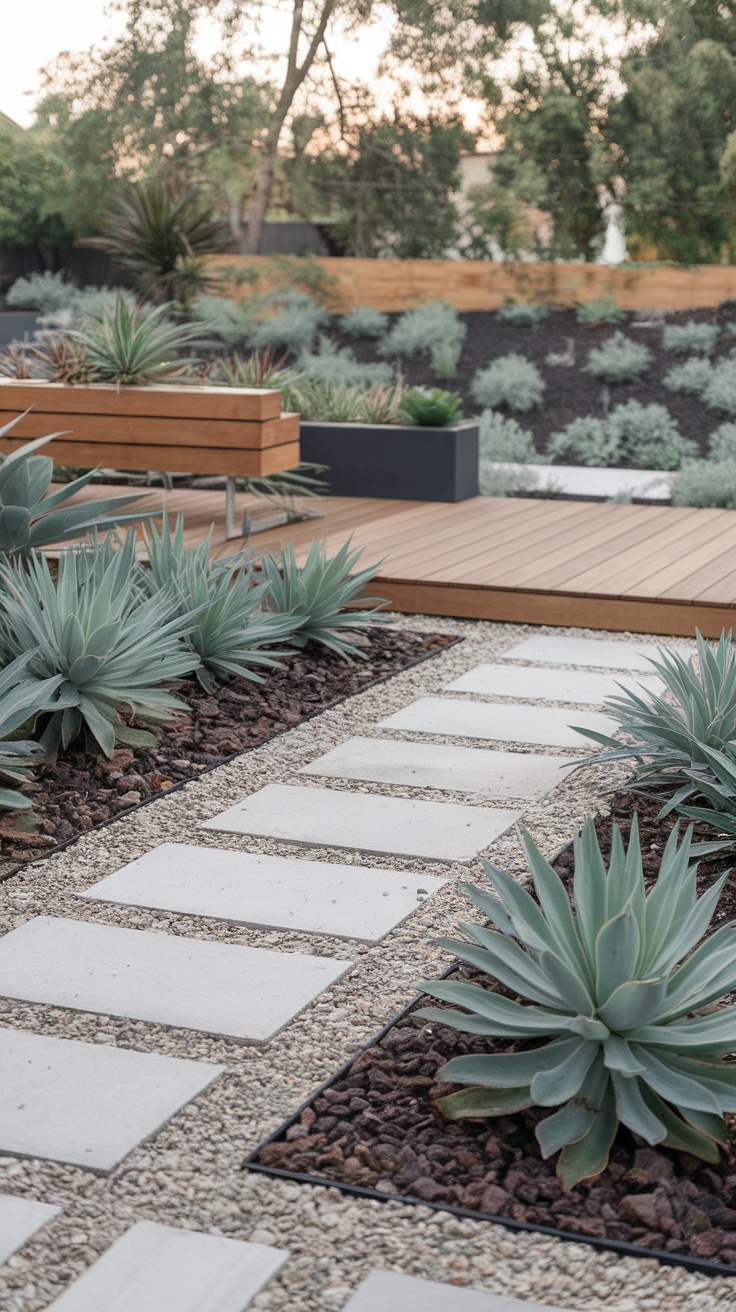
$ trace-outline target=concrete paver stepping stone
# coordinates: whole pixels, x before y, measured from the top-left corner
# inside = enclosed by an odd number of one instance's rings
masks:
[[[349,961],[221,943],[74,920],[39,916],[0,938],[0,996],[93,1012],[128,1017],[256,1042],[267,1040],[350,967]]]
[[[516,703],[482,703],[447,697],[422,697],[380,722],[379,727],[413,732],[529,744],[589,749],[590,745],[583,736],[570,728],[570,724],[584,726],[602,733],[614,733],[617,727],[613,720],[599,713],[552,707],[540,707]]]
[[[368,1276],[345,1306],[344,1312],[393,1312],[567,1312],[557,1306],[542,1305],[484,1291],[469,1289],[388,1272],[374,1271]]]
[[[4,1264],[11,1255],[21,1247],[42,1227],[62,1210],[60,1206],[47,1204],[23,1197],[4,1194],[0,1194],[0,1265]]]
[[[471,793],[481,793],[498,800],[513,798],[533,799],[549,791],[561,781],[571,764],[567,758],[503,752],[480,748],[364,738],[353,738],[301,769],[300,773]]]
[[[266,837],[313,846],[350,848],[367,852],[385,853],[447,861],[470,861],[518,818],[518,812],[496,808],[472,807],[451,803],[387,797],[359,792],[283,785],[269,785],[204,823],[204,828]]]
[[[286,1250],[144,1221],[133,1225],[48,1308],[59,1312],[242,1312],[268,1281],[276,1275],[290,1255]]]
[[[161,1126],[224,1071],[223,1066],[30,1033],[4,1027],[0,1033],[0,1153],[43,1158],[78,1165],[97,1172],[110,1170],[141,1142],[156,1133]]]
[[[411,875],[394,871],[232,851],[181,844],[162,844],[82,893],[81,897],[207,917],[256,926],[327,934],[375,943],[447,882],[444,878]]]
[[[657,658],[657,645],[621,641],[538,634],[523,641],[502,654],[503,660],[509,660],[602,668],[613,670],[653,672],[651,664],[647,657]],[[663,637],[661,645],[679,652],[687,658],[692,655],[692,649],[671,642]]]
[[[618,675],[598,674],[588,672],[482,663],[443,687],[443,691],[468,693],[488,697],[502,697],[511,699],[548,701],[599,707],[606,697],[620,695],[622,685],[628,688],[645,687],[647,691],[660,693],[663,686],[661,680],[655,675],[632,678],[623,674]]]

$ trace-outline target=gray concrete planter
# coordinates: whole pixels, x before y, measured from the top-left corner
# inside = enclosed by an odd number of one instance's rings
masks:
[[[479,432],[477,423],[469,422],[445,428],[312,422],[302,421],[300,431],[302,461],[325,465],[329,468],[324,476],[330,495],[430,501],[458,502],[478,495],[478,454]]]
[[[7,345],[14,341],[29,341],[37,329],[39,316],[36,311],[15,310],[0,311],[0,346]]]

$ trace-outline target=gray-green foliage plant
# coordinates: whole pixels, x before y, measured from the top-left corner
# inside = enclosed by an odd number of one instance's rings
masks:
[[[544,1158],[560,1153],[556,1171],[565,1189],[604,1171],[621,1123],[649,1144],[685,1151],[715,1164],[729,1137],[725,1116],[736,1110],[736,1065],[724,1060],[736,1047],[736,1008],[729,1007],[694,1016],[736,988],[736,927],[731,922],[706,938],[728,871],[698,899],[690,828],[680,843],[676,825],[663,851],[656,883],[646,892],[636,816],[627,850],[616,825],[607,869],[591,819],[574,841],[574,908],[563,883],[526,834],[522,834],[536,897],[490,863],[483,862],[490,890],[466,884],[464,892],[492,925],[461,924],[465,940],[441,939],[437,942],[516,996],[452,979],[422,983],[422,991],[456,1009],[428,1007],[417,1013],[429,1022],[512,1044],[513,1049],[456,1057],[440,1068],[439,1080],[469,1086],[441,1100],[440,1107],[449,1119],[505,1116],[534,1106],[557,1109],[537,1122],[535,1133]]]
[[[644,344],[627,337],[622,332],[616,332],[600,346],[590,350],[584,370],[605,382],[613,384],[633,380],[648,370],[652,357],[651,352]]]
[[[713,409],[719,410],[736,417],[736,360],[727,359],[721,361],[714,366],[710,376],[702,392],[702,398],[706,405]]]
[[[173,530],[165,514],[160,529],[153,524],[144,531],[150,568],[141,567],[140,575],[142,586],[151,598],[161,594],[170,598],[173,613],[190,622],[185,641],[197,658],[196,673],[201,685],[212,693],[218,682],[236,676],[263,683],[263,671],[282,668],[277,658],[287,653],[273,649],[291,635],[293,628],[290,616],[273,614],[262,608],[266,585],[254,583],[253,566],[242,553],[219,560],[211,559],[212,530],[196,548],[185,548],[183,515],[177,516]]]
[[[252,329],[251,340],[253,345],[258,348],[270,347],[287,351],[297,357],[301,352],[311,350],[321,329],[330,319],[329,313],[307,292],[292,290],[274,294],[266,303],[267,309],[274,312],[259,318]]]
[[[13,309],[32,309],[44,314],[75,309],[80,295],[79,289],[73,284],[66,281],[62,272],[52,273],[47,270],[42,273],[35,272],[15,280],[5,295],[6,304]]]
[[[361,595],[374,578],[381,563],[360,569],[356,569],[364,549],[354,549],[350,539],[332,557],[328,557],[326,545],[315,538],[303,566],[298,566],[292,544],[282,546],[279,557],[266,556],[260,561],[265,583],[264,607],[276,615],[288,616],[293,626],[292,644],[303,648],[310,640],[321,644],[347,660],[364,656],[369,641],[364,631],[368,626],[386,622],[378,611],[386,604],[382,598]]]
[[[663,386],[672,391],[701,396],[711,380],[713,366],[710,360],[704,357],[694,356],[681,364],[674,366],[668,370],[662,379]]]
[[[710,437],[708,450],[710,458],[715,461],[736,460],[736,422],[725,422],[715,429]]]
[[[611,296],[604,296],[592,300],[578,307],[576,313],[576,318],[578,323],[589,325],[614,324],[621,322],[625,317],[623,312]]]
[[[479,464],[479,491],[482,496],[508,497],[533,495],[539,483],[538,475],[526,465],[521,463],[500,467],[494,461],[481,457]]]
[[[196,356],[183,357],[183,352],[202,342],[202,328],[194,323],[174,323],[169,317],[175,307],[168,303],[148,312],[137,307],[131,310],[124,297],[118,294],[113,308],[106,308],[99,319],[90,321],[85,330],[73,334],[73,338],[83,347],[96,381],[115,383],[123,386],[147,384],[179,372],[198,362]]]
[[[720,459],[702,459],[686,461],[673,481],[671,493],[672,504],[676,506],[689,506],[705,508],[736,509],[736,456],[730,458]]]
[[[16,738],[17,731],[33,724],[39,714],[48,709],[58,686],[58,680],[42,681],[28,677],[28,666],[34,654],[32,650],[18,656],[0,672],[0,777],[17,783],[27,780],[33,767],[45,758],[43,747],[36,741]],[[0,785],[0,809],[27,810],[31,809],[31,799],[16,790]]]
[[[403,313],[393,326],[379,347],[380,353],[388,357],[411,356],[425,352],[429,354],[434,373],[441,378],[452,378],[456,371],[467,332],[466,326],[452,306],[444,302],[430,302]]]
[[[347,336],[358,338],[373,338],[378,339],[384,337],[388,331],[389,323],[388,315],[370,306],[358,306],[340,318],[340,330]]]
[[[425,427],[445,427],[459,423],[462,418],[460,395],[435,388],[414,387],[407,389],[403,396],[399,418],[409,424]]]
[[[401,382],[389,384],[375,384],[369,387],[336,383],[303,374],[297,375],[278,385],[282,387],[282,403],[285,409],[297,411],[307,421],[380,424],[397,423],[405,390]]]
[[[103,531],[116,525],[128,524],[150,518],[150,512],[122,514],[123,509],[143,499],[140,494],[117,496],[68,504],[75,495],[89,484],[94,472],[90,471],[68,483],[52,488],[54,463],[51,457],[36,454],[37,450],[59,434],[53,434],[33,440],[0,459],[0,558],[15,560],[26,558],[35,550],[81,537],[94,530]],[[0,429],[0,437],[7,436],[22,416],[18,417]]]
[[[608,430],[619,445],[623,463],[637,468],[670,470],[679,468],[683,461],[696,455],[696,446],[683,436],[675,419],[664,405],[653,403],[644,405],[634,398],[613,408],[607,420]]]
[[[577,464],[595,466],[611,466],[619,463],[622,455],[620,441],[617,435],[612,432],[609,425],[606,421],[593,416],[577,417],[562,430],[552,433],[548,443],[547,453],[554,463],[563,464]]]
[[[111,756],[116,742],[155,743],[153,735],[135,728],[128,720],[152,724],[170,721],[187,708],[160,685],[195,671],[199,661],[186,640],[192,622],[178,613],[169,595],[143,596],[138,577],[135,531],[130,531],[120,547],[94,541],[89,549],[63,551],[55,579],[45,556],[35,555],[20,567],[0,562],[0,654],[4,663],[31,651],[28,673],[41,681],[59,680],[50,714],[40,742],[50,756],[73,743],[83,733],[88,750]]]
[[[692,352],[710,353],[714,347],[720,331],[718,325],[690,320],[686,323],[681,325],[671,324],[665,326],[662,336],[662,345],[664,349],[679,354],[688,354]]]
[[[250,303],[240,303],[223,296],[203,294],[197,300],[193,308],[194,319],[200,324],[202,337],[214,338],[222,342],[229,348],[239,346],[248,341],[253,329],[254,312]]]
[[[299,354],[297,368],[311,377],[333,384],[351,386],[356,385],[368,387],[377,384],[390,385],[394,376],[392,367],[386,363],[363,363],[356,360],[354,353],[349,347],[339,347],[332,339],[321,333],[317,345],[317,350],[313,352],[304,351]]]
[[[539,304],[520,302],[512,302],[499,307],[498,314],[500,319],[511,326],[523,328],[536,326],[549,312],[547,307]]]
[[[532,432],[523,428],[514,418],[493,410],[484,410],[479,417],[479,448],[481,460],[492,462],[506,462],[520,464],[542,462],[542,457],[535,451]]]
[[[472,380],[470,389],[474,400],[482,406],[494,409],[503,408],[516,412],[528,412],[541,402],[546,389],[546,385],[539,370],[533,362],[519,353],[510,353],[496,359],[476,372]]]

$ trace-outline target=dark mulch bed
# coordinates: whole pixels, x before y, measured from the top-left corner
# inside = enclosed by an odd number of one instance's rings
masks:
[[[191,717],[163,729],[155,748],[119,748],[111,759],[87,757],[82,751],[65,752],[55,765],[41,769],[23,790],[31,794],[39,827],[29,832],[17,832],[9,815],[0,820],[0,878],[93,827],[109,821],[142,801],[258,745],[350,696],[450,646],[459,639],[440,633],[421,634],[381,626],[372,631],[367,657],[350,665],[324,648],[311,644],[303,652],[287,660],[283,669],[270,674],[263,685],[237,678],[209,696],[194,679],[180,682],[173,690],[190,707]]]
[[[436,1082],[437,1070],[453,1055],[508,1049],[508,1044],[461,1034],[437,1024],[428,1024],[411,1012],[395,1024],[377,1045],[361,1054],[347,1072],[312,1102],[286,1134],[261,1150],[258,1160],[261,1164],[439,1204],[447,1204],[603,1240],[611,1240],[736,1266],[736,1161],[733,1148],[716,1169],[690,1156],[642,1145],[622,1128],[606,1171],[597,1179],[564,1193],[555,1175],[554,1160],[543,1162],[533,1131],[542,1110],[481,1122],[446,1122],[433,1102],[454,1087]],[[648,875],[654,876],[671,825],[656,822],[656,807],[640,807],[641,833]],[[596,819],[600,840],[607,848],[614,819],[628,831],[632,797],[615,796],[610,816]],[[571,851],[566,848],[556,863],[562,878],[571,873]],[[714,859],[704,865],[702,879],[707,885],[724,862]],[[719,921],[735,911],[734,895],[731,891]],[[461,966],[459,976],[488,982],[470,969]]]
[[[589,350],[619,330],[648,347],[654,357],[647,373],[634,383],[613,385],[608,388],[609,407],[633,398],[644,404],[663,403],[679,423],[683,435],[697,442],[703,454],[707,454],[707,437],[725,417],[707,409],[697,397],[669,391],[661,385],[662,375],[685,358],[661,348],[662,329],[632,328],[635,316],[629,313],[619,325],[588,326],[577,323],[574,309],[553,311],[534,328],[516,328],[505,323],[496,312],[474,312],[461,315],[468,330],[456,377],[450,382],[435,378],[426,353],[406,360],[403,365],[406,381],[413,385],[438,386],[460,392],[468,414],[478,409],[471,400],[470,383],[475,373],[497,356],[515,352],[529,357],[541,371],[547,388],[541,405],[527,413],[514,416],[523,427],[532,431],[539,453],[545,453],[549,434],[563,428],[577,417],[589,415],[604,417],[604,397],[601,382],[583,371]],[[666,323],[684,323],[691,319],[719,323],[724,329],[716,347],[716,355],[727,355],[736,345],[733,336],[725,331],[725,323],[736,318],[733,307],[713,310],[692,310],[667,313]],[[565,351],[570,338],[575,344],[575,366],[550,366],[544,362],[549,352]],[[361,362],[374,362],[380,358],[371,342],[346,340]]]

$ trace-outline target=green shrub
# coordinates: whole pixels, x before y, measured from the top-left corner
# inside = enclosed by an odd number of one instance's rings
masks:
[[[363,591],[375,576],[381,563],[359,570],[355,569],[364,549],[352,549],[351,539],[332,557],[328,558],[325,544],[315,538],[303,567],[297,566],[293,545],[282,546],[278,560],[268,555],[261,562],[266,588],[264,606],[276,615],[288,617],[293,626],[292,643],[303,648],[310,640],[319,643],[347,660],[364,655],[369,640],[363,631],[367,626],[386,621],[377,612],[386,604],[381,598],[363,596]],[[358,601],[371,608],[357,610]]]
[[[687,354],[691,352],[700,352],[706,354],[711,352],[719,335],[719,329],[717,325],[689,320],[685,325],[665,325],[662,336],[662,344],[664,349],[679,354]]]
[[[623,312],[611,296],[604,296],[592,300],[578,307],[576,313],[576,318],[578,323],[590,325],[615,324],[621,322],[625,317]]]
[[[388,315],[369,306],[358,306],[340,318],[340,328],[345,335],[358,338],[381,338],[386,334],[389,324]]]
[[[252,342],[257,348],[270,347],[287,351],[296,356],[311,349],[315,342],[319,329],[328,322],[330,315],[308,293],[300,291],[288,291],[271,296],[267,304],[276,310],[276,314],[258,319],[252,333]]]
[[[616,332],[600,346],[591,350],[584,368],[588,372],[608,383],[616,383],[629,381],[639,376],[647,370],[651,361],[651,353],[646,346],[627,337],[622,332]]]
[[[548,313],[547,306],[531,303],[513,302],[502,306],[498,310],[498,314],[502,321],[512,326],[519,327],[527,327],[536,326]]]
[[[681,435],[676,421],[664,405],[654,403],[646,405],[632,399],[615,407],[608,417],[607,426],[615,441],[619,444],[624,464],[643,469],[678,469],[683,460],[696,455],[695,445]]]
[[[559,1109],[537,1121],[535,1133],[545,1159],[561,1150],[556,1172],[566,1190],[604,1171],[620,1124],[647,1143],[687,1152],[716,1165],[730,1135],[724,1116],[736,1110],[736,1066],[727,1060],[736,1043],[736,1009],[729,1007],[694,1016],[736,988],[734,929],[730,923],[704,939],[729,872],[723,875],[698,900],[689,829],[680,845],[677,825],[662,854],[656,884],[646,893],[637,824],[634,816],[628,850],[616,825],[607,870],[591,819],[574,842],[574,907],[563,883],[526,834],[522,833],[536,898],[513,877],[483,862],[491,892],[470,884],[463,891],[491,924],[462,924],[463,940],[441,938],[438,944],[500,984],[502,992],[453,979],[425,982],[422,991],[458,1009],[427,1007],[417,1013],[428,1022],[510,1043],[505,1051],[456,1056],[439,1069],[438,1080],[469,1086],[440,1100],[440,1108],[449,1119],[503,1116],[533,1107]]]
[[[547,387],[537,367],[526,357],[516,352],[494,359],[488,366],[477,371],[471,383],[471,395],[480,405],[494,409],[503,407],[516,412],[527,412],[540,403]]]
[[[401,315],[388,334],[379,349],[381,354],[387,356],[411,356],[425,352],[429,354],[435,374],[442,378],[451,378],[455,374],[467,330],[456,311],[449,304],[442,302],[429,302]]]
[[[28,669],[39,680],[59,679],[52,712],[40,741],[50,756],[72,744],[83,732],[88,750],[111,756],[116,742],[155,743],[154,736],[127,725],[121,713],[146,723],[168,722],[186,707],[159,685],[192,672],[199,662],[186,643],[191,621],[176,614],[169,595],[142,598],[136,559],[136,534],[132,530],[117,550],[110,542],[94,542],[89,550],[62,552],[55,579],[45,556],[33,556],[21,569],[0,563],[0,646],[5,662],[32,651]]]
[[[413,387],[405,392],[401,404],[400,419],[416,426],[433,427],[445,427],[459,423],[462,418],[460,396],[456,393],[450,393],[442,390]]]
[[[719,410],[736,417],[736,360],[723,360],[714,366],[709,379],[702,393],[702,398],[708,407]]]
[[[173,305],[165,304],[148,313],[136,308],[131,311],[123,296],[117,296],[113,310],[106,309],[99,320],[91,322],[85,332],[74,333],[74,338],[84,349],[96,380],[124,385],[139,385],[172,375],[197,362],[196,357],[183,358],[180,353],[201,341],[201,329],[198,324],[172,323],[169,318]]]
[[[721,460],[694,460],[685,462],[672,485],[672,504],[676,506],[691,506],[707,508],[736,509],[736,458]]]
[[[393,378],[393,371],[390,365],[381,363],[362,363],[357,361],[353,352],[347,347],[340,348],[330,338],[320,334],[317,353],[302,351],[298,359],[298,368],[309,376],[335,385],[348,385],[371,386],[377,384],[389,385]]]
[[[33,309],[44,315],[60,311],[73,311],[77,307],[81,294],[77,287],[66,281],[62,272],[53,273],[46,271],[42,273],[33,273],[16,279],[5,294],[5,302],[10,309]]]
[[[682,364],[672,367],[663,377],[662,382],[665,387],[672,391],[681,392],[701,396],[709,383],[714,369],[709,359],[702,357],[694,357],[687,360]]]
[[[523,429],[516,420],[497,411],[484,410],[479,418],[479,446],[481,459],[491,462],[530,463],[541,462],[542,459],[535,450],[531,431]]]
[[[18,730],[34,722],[38,715],[47,710],[57,689],[59,680],[53,679],[45,682],[28,677],[27,669],[35,652],[29,651],[20,655],[0,672],[0,777],[19,783],[27,779],[33,766],[45,758],[44,750],[39,743],[14,737]],[[0,786],[0,809],[27,810],[31,807],[30,799],[14,789]]]
[[[223,296],[203,294],[197,300],[193,308],[194,319],[201,325],[203,337],[215,338],[231,348],[246,342],[252,333],[254,316],[252,307],[247,304],[240,304]]]
[[[551,435],[548,443],[547,454],[555,464],[578,464],[592,466],[614,466],[621,462],[622,452],[620,440],[605,421],[592,416],[575,418],[564,430],[555,432]]]
[[[727,422],[720,425],[711,435],[709,442],[709,456],[713,461],[736,460],[736,423]]]

